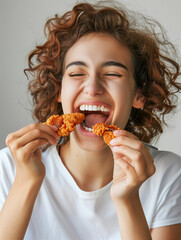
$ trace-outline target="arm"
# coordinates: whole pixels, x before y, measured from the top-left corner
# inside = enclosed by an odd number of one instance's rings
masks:
[[[111,196],[115,205],[119,221],[120,229],[121,236],[123,240],[133,240],[131,239],[148,240],[152,239],[155,240],[181,240],[181,224],[177,224],[169,226],[161,227],[149,230],[140,201],[138,192],[141,185],[144,181],[154,174],[155,168],[152,158],[145,146],[133,135],[123,130],[124,131],[115,131],[114,133],[116,137],[111,143],[111,148],[113,152],[114,161],[113,184],[111,188]]]
[[[5,239],[9,240],[10,239],[19,240],[23,239],[30,219],[34,204],[40,188],[41,186],[41,182],[38,183],[29,181],[29,182],[20,181],[20,183],[18,179],[15,179],[14,183],[9,193],[5,203],[0,213],[0,239]]]
[[[181,223],[179,224],[177,224],[168,226],[160,227],[152,229],[151,230],[152,239],[155,240],[181,240]]]
[[[119,222],[121,236],[123,240],[132,240],[130,239],[139,240],[150,240],[152,239],[150,233],[144,214],[139,198],[139,196],[138,195],[129,200],[128,202],[128,199],[126,202],[119,200],[121,201],[114,201],[115,205]]]
[[[58,137],[55,131],[56,129],[52,127],[46,125],[38,124],[32,124],[25,127],[14,133],[10,134],[7,138],[6,143],[10,150],[14,160],[16,167],[16,174],[14,182],[8,196],[2,209],[0,213],[0,239],[12,240],[19,240],[23,239],[31,216],[34,204],[42,183],[45,175],[45,168],[41,160],[41,146],[48,143],[55,144]]]
[[[144,181],[154,174],[155,170],[152,157],[149,153],[144,145],[133,135],[123,130],[118,130],[114,132],[115,137],[110,143],[113,154],[114,160],[113,183],[111,190],[111,196],[116,208],[120,228],[121,238],[124,240],[148,240],[152,239],[145,217],[141,204],[139,197],[139,188]]]
[[[145,239],[160,240],[181,240],[181,224],[177,224],[168,226],[160,227],[153,229],[151,229],[150,233],[146,222],[139,198],[138,198],[136,203],[135,198],[132,203],[131,202],[129,207],[127,202],[125,205],[124,203],[120,203],[116,204],[116,210],[117,210],[120,227],[120,232],[122,228],[124,230],[121,234],[122,236],[125,232],[125,238],[122,239],[132,239],[132,236],[134,236],[134,239],[144,239],[143,236],[145,236]],[[137,231],[138,233],[140,235],[137,235]],[[150,235],[151,232],[151,237]]]

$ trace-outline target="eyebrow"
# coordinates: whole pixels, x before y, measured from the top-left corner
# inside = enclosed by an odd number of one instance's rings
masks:
[[[87,66],[84,62],[80,61],[76,61],[69,63],[66,67],[66,69],[71,66],[74,65],[80,66],[84,66],[87,67]]]
[[[126,69],[128,72],[128,68],[123,64],[119,62],[113,61],[108,61],[104,63],[103,62],[102,67],[111,66],[116,66]]]
[[[104,63],[100,66],[102,67],[111,66],[116,66],[126,69],[128,72],[128,68],[123,64],[119,62],[113,61],[108,61]],[[66,67],[66,69],[71,66],[74,65],[79,66],[83,66],[87,67],[87,66],[84,62],[80,61],[76,61],[69,63]]]

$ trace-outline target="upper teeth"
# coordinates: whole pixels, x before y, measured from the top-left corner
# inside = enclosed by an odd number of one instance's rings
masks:
[[[82,104],[84,105],[80,105],[80,110],[83,111],[96,111],[109,112],[110,111],[107,107],[103,106],[92,105],[88,105]]]

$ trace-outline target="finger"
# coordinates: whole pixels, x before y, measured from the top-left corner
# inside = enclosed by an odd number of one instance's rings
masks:
[[[35,139],[35,140],[30,142],[24,146],[23,145],[22,149],[24,153],[24,155],[26,154],[30,154],[30,155],[39,148],[44,145],[48,143],[49,142],[45,139],[44,139],[38,138],[40,139]],[[24,156],[26,160],[26,157],[28,157],[28,156]]]
[[[6,140],[6,143],[7,145],[16,139],[20,137],[33,130],[34,129],[40,129],[47,132],[48,133],[58,139],[59,137],[57,133],[55,132],[59,129],[54,126],[51,126],[37,123],[33,123],[29,125],[22,128],[17,131],[10,134],[8,136]]]
[[[125,145],[136,148],[137,150],[140,146],[141,144],[141,142],[136,139],[132,138],[131,138],[128,136],[122,135],[122,134],[114,138],[110,141],[110,145],[112,146],[121,145]]]
[[[137,175],[134,168],[133,167],[128,161],[124,159],[124,157],[120,158],[115,160],[115,164],[119,166],[122,169],[126,176],[126,178],[122,175],[114,177],[113,175],[113,182],[115,183],[123,180],[123,178],[124,178],[127,184],[133,184],[135,182],[136,176]]]
[[[146,164],[148,167],[148,168],[152,166],[153,164],[153,159],[147,148],[143,143],[136,139],[132,139],[126,136],[122,136],[124,135],[117,137],[111,140],[110,143],[111,146],[127,146],[132,148],[142,153],[145,160]]]
[[[125,130],[114,130],[113,133],[115,137],[123,136],[127,136],[129,138],[137,140],[139,139],[133,134]]]
[[[111,148],[114,153],[116,153],[116,157],[119,158],[119,153],[121,157],[122,156],[126,156],[127,158],[131,160],[129,164],[133,166],[131,167],[134,167],[136,171],[139,176],[145,176],[146,171],[147,167],[144,157],[142,153],[130,147],[123,145],[125,146],[116,146]]]
[[[39,129],[46,132],[50,135],[54,137],[54,138],[58,140],[60,138],[58,134],[57,135],[58,127],[49,125],[39,124]]]
[[[49,132],[51,133],[50,131],[44,132],[46,131],[43,131],[39,128],[35,128],[37,129],[34,129],[28,132],[22,136],[20,137],[16,140],[16,144],[18,148],[24,146],[32,141],[36,140],[37,139],[44,139],[48,142],[53,145],[57,144],[57,137],[56,139],[53,133],[53,135],[49,134]]]
[[[10,134],[9,133],[10,137],[12,137],[14,139],[18,138],[25,134],[31,130],[38,127],[40,125],[37,123],[32,123],[28,125]]]

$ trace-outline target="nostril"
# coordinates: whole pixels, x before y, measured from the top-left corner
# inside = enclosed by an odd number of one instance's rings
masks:
[[[91,96],[100,95],[104,93],[104,89],[100,84],[96,83],[90,83],[92,84],[87,84],[84,89],[84,93]]]

